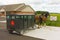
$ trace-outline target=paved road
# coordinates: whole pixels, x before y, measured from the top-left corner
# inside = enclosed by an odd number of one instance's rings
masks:
[[[15,34],[9,34],[7,30],[6,29],[6,23],[1,24],[1,21],[0,24],[1,25],[0,28],[0,40],[42,40],[44,39],[39,39],[31,37],[25,36],[24,35],[20,36]]]
[[[0,40],[42,40],[44,39],[39,39],[31,37],[25,36],[21,36],[14,34],[10,34],[5,30],[0,30]]]

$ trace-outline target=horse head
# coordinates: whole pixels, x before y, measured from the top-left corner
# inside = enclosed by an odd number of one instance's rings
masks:
[[[49,12],[46,12],[45,15],[46,19],[49,15],[50,16]]]
[[[42,21],[46,21],[48,16],[50,16],[49,12],[46,12],[40,15],[41,17],[42,15]]]

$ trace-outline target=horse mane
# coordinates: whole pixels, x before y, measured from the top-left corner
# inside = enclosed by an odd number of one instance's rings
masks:
[[[47,18],[50,14],[49,13],[45,13],[45,17]]]
[[[48,16],[49,16],[49,13],[44,13],[42,14],[38,17],[42,18],[43,21],[46,21]]]

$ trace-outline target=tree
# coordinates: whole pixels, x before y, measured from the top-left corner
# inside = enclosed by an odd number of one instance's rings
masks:
[[[41,14],[44,13],[42,14],[48,13],[50,12],[44,11],[36,11],[35,14],[38,15],[36,14]]]

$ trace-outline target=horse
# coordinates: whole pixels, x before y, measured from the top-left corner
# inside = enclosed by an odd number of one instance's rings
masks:
[[[37,21],[38,19],[38,27],[39,29],[44,22],[44,25],[47,25],[45,24],[49,15],[49,13],[44,13],[40,15],[35,17],[36,19]]]

